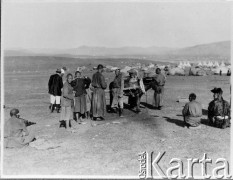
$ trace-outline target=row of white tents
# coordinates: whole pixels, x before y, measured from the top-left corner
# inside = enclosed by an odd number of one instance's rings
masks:
[[[213,62],[211,61],[205,62],[207,61],[202,61],[204,62],[193,63],[194,66],[203,67],[224,67],[226,66],[224,62],[222,61],[219,65],[219,62],[217,61]],[[186,62],[180,62],[177,67],[182,68],[186,67],[190,67],[192,66],[189,61],[184,61]]]
[[[134,64],[134,66],[126,66],[122,68],[121,67],[121,72],[122,72],[126,75],[130,69],[137,69],[139,73],[140,72],[149,72],[154,73],[156,68],[158,67],[164,72],[166,71],[167,74],[172,75],[188,75],[201,76],[215,74],[224,74],[222,75],[229,73],[231,70],[231,65],[226,65],[223,61],[220,63],[217,61],[211,62],[213,61],[206,62],[206,61],[195,63],[191,63],[188,61],[184,61],[182,62],[178,62],[180,63],[175,65],[173,64],[162,65],[150,63],[149,65],[139,64]],[[111,66],[106,66],[107,70],[113,71],[117,69],[117,67]]]

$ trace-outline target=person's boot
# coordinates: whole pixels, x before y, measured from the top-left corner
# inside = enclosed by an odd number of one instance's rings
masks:
[[[119,117],[123,117],[123,114],[122,116],[123,112],[123,108],[120,108],[119,111]]]
[[[73,119],[77,122],[76,112],[73,112]]]
[[[80,113],[76,113],[76,117],[78,124],[82,124],[81,118],[81,114]]]
[[[58,114],[59,112],[60,114],[60,104],[57,104],[56,106],[57,110],[56,108]]]
[[[66,128],[66,124],[65,120],[61,120],[60,123],[60,124],[59,128],[63,128],[62,127]]]
[[[54,104],[50,103],[49,107],[50,111],[52,109],[52,105]]]
[[[225,118],[223,121],[222,127],[220,128],[225,129],[227,126],[227,120]]]
[[[111,109],[112,114],[113,113],[117,113],[117,109],[114,107],[112,108]]]
[[[69,122],[71,121],[67,120],[65,121],[65,125],[66,123],[65,127],[67,130],[70,126],[69,125],[70,123]]]
[[[51,108],[51,112],[52,114],[54,110],[56,105],[54,104],[52,104]]]
[[[90,112],[86,112],[86,119],[90,119]]]

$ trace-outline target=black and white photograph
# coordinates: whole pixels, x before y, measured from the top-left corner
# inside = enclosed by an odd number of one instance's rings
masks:
[[[213,1],[178,1],[106,0],[97,1],[71,0],[2,0],[1,5],[1,146],[1,178],[67,178],[90,179],[149,179],[233,179],[231,146],[233,142],[231,124],[231,70],[233,6],[232,1],[219,0]]]

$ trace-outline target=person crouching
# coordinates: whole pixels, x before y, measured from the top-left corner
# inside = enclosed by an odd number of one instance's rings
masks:
[[[213,126],[218,127],[224,129],[228,127],[230,127],[230,118],[231,120],[230,113],[230,106],[228,102],[224,100],[222,96],[223,92],[221,88],[215,88],[210,91],[214,94],[213,95],[214,100],[209,103],[208,112],[208,117],[210,126]]]
[[[186,104],[182,112],[184,119],[184,123],[185,123],[184,127],[193,128],[195,128],[199,126],[201,122],[202,112],[202,105],[198,102],[196,100],[196,94],[192,93],[189,96],[189,100],[190,102]]]
[[[35,140],[35,136],[34,133],[28,131],[27,127],[26,126],[26,120],[20,118],[19,110],[14,108],[14,109],[11,110],[10,113],[11,118],[6,122],[4,130],[4,147],[7,148],[21,148],[25,146],[29,145],[29,143]]]

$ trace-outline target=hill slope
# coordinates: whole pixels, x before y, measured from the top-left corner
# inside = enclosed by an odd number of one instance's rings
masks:
[[[4,50],[5,56],[31,56],[29,55],[36,56],[48,55],[55,56],[53,55],[77,56],[81,56],[79,55],[86,56],[136,56],[159,55],[165,55],[188,56],[217,56],[230,57],[230,50],[231,45],[230,41],[224,41],[220,42],[206,44],[198,45],[190,47],[175,49],[176,48],[160,47],[149,47],[145,48],[139,47],[123,47],[117,48],[97,47],[81,46],[81,47],[69,49],[39,49],[27,50],[23,49],[19,50]]]

